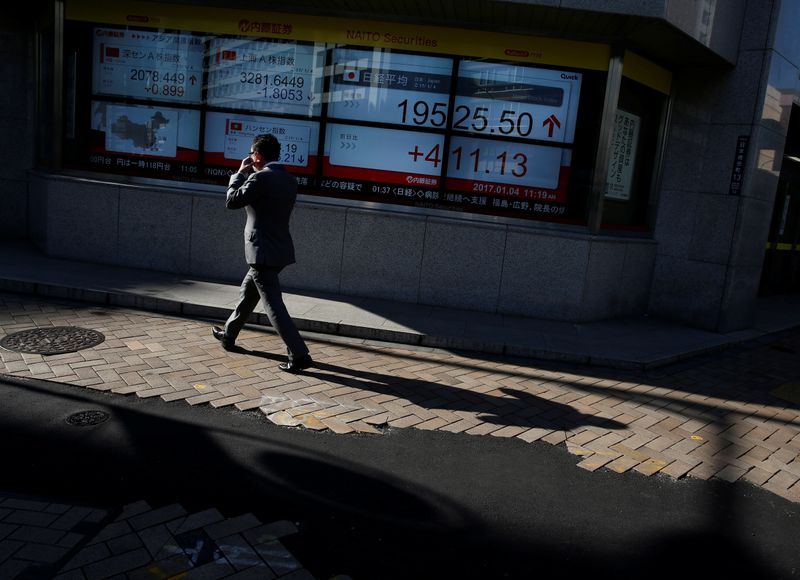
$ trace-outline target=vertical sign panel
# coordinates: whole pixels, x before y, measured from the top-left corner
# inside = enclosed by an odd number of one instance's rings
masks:
[[[740,195],[744,179],[744,171],[745,163],[749,141],[749,136],[743,135],[738,137],[737,141],[734,161],[729,190],[729,195]]]
[[[608,169],[605,193],[605,198],[623,201],[629,200],[632,194],[631,190],[633,179],[641,118],[637,116],[619,109],[616,114],[608,165]]]

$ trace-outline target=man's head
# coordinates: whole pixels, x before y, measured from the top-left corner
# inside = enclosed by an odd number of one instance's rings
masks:
[[[280,144],[275,136],[271,134],[262,134],[256,136],[253,141],[251,148],[251,154],[255,163],[261,165],[280,159]]]

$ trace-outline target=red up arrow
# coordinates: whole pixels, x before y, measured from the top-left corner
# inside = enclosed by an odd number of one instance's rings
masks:
[[[561,128],[561,123],[553,113],[543,122],[542,126],[544,127],[549,125],[548,130],[548,138],[553,136],[554,127]]]

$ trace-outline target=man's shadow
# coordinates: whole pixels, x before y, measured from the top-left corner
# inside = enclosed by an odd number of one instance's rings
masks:
[[[610,430],[623,429],[627,426],[617,421],[579,412],[568,405],[545,399],[525,391],[503,386],[496,389],[507,396],[494,395],[415,378],[407,378],[350,368],[328,363],[315,362],[312,368],[304,370],[303,374],[351,388],[405,399],[422,408],[475,413],[475,419],[486,423],[527,428],[535,427],[553,430],[569,430],[581,427],[595,427]],[[277,361],[286,360],[284,355],[237,347],[239,353]]]

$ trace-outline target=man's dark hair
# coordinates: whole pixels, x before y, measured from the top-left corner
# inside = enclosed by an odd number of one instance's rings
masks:
[[[253,141],[252,150],[260,154],[267,162],[278,160],[280,157],[280,151],[281,147],[279,142],[275,136],[271,134],[260,134],[255,137]]]

